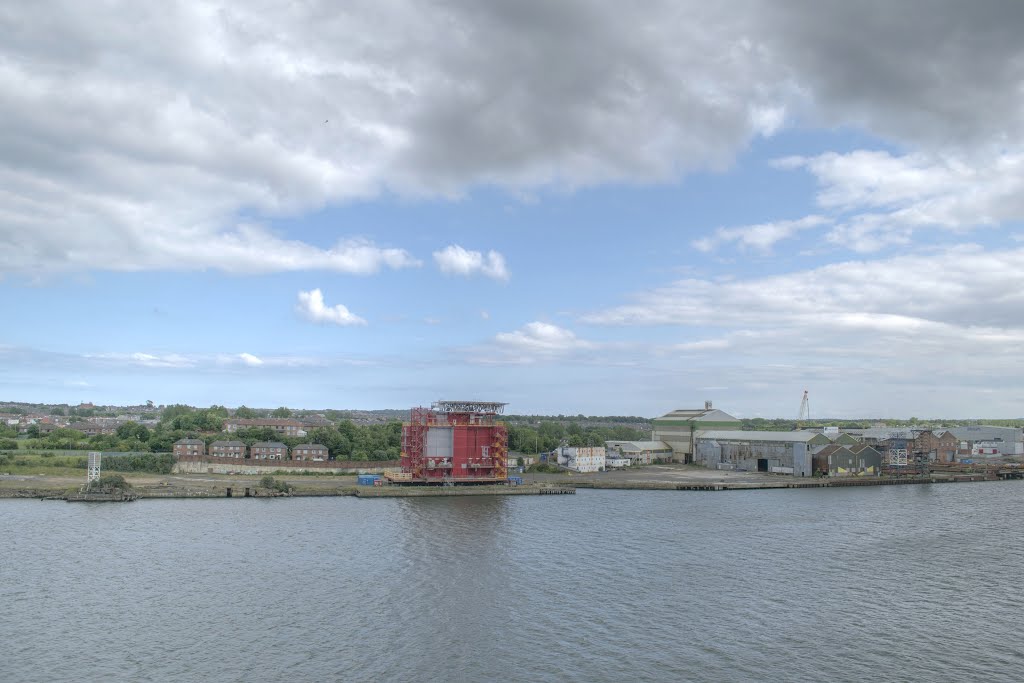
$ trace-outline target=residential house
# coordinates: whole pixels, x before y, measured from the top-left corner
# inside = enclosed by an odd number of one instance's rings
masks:
[[[234,433],[240,429],[253,428],[271,428],[277,435],[289,437],[301,437],[307,435],[303,423],[298,420],[289,418],[261,418],[245,419],[232,418],[225,420],[223,430],[229,433]]]
[[[321,444],[312,444],[309,443],[297,445],[291,449],[292,460],[300,460],[325,461],[329,459],[329,455],[328,448]]]
[[[95,436],[101,434],[116,432],[116,428],[111,428],[92,422],[82,421],[70,424],[68,428],[81,432],[87,436]]]
[[[284,443],[278,442],[257,442],[252,445],[250,449],[250,458],[254,460],[286,460],[288,456],[288,448]]]
[[[206,452],[206,445],[204,441],[200,439],[185,438],[177,441],[173,444],[173,451],[175,458],[188,457],[196,457],[205,456]]]
[[[209,449],[209,455],[213,457],[245,458],[247,450],[246,446],[242,441],[228,440],[219,440],[211,443]]]

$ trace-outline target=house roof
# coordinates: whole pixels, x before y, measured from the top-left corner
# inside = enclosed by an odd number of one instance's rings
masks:
[[[874,427],[865,429],[855,429],[843,430],[846,432],[859,437],[867,439],[883,440],[891,438],[902,438],[913,439],[915,435],[910,428],[902,427]]]
[[[199,439],[183,438],[173,443],[176,445],[205,445],[204,441]]]
[[[662,451],[672,451],[671,447],[663,441],[630,441],[626,442],[619,442],[619,451],[624,452]]]
[[[243,442],[235,440],[219,440],[211,443],[210,446],[233,447],[246,446]]]
[[[692,421],[696,422],[705,421],[714,422],[739,421],[738,419],[718,409],[678,409],[654,419],[655,422],[660,421]]]
[[[274,448],[287,448],[286,444],[279,442],[257,442],[252,445],[253,449],[257,447]]]
[[[303,449],[316,449],[329,450],[326,446],[321,444],[306,443],[302,444],[299,444],[293,447],[293,450],[302,448]]]

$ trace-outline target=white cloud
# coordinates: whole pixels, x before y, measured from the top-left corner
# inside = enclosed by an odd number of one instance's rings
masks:
[[[498,252],[491,250],[485,255],[478,251],[470,251],[458,245],[450,245],[444,249],[433,253],[434,259],[441,271],[446,274],[469,276],[480,274],[496,280],[507,281],[509,276],[504,257]]]
[[[245,364],[252,367],[258,367],[264,365],[264,361],[258,357],[254,355],[244,352],[238,355],[239,360],[240,360]]]
[[[791,157],[779,160],[775,165],[784,169],[805,169],[815,176],[819,185],[817,203],[832,214],[830,219],[835,225],[826,238],[832,244],[864,253],[875,252],[887,246],[909,244],[918,230],[966,231],[1024,219],[1024,152],[1000,151],[994,154],[981,153],[970,156],[918,153],[895,156],[888,152],[858,150],[847,154],[828,153],[815,157]]]
[[[699,353],[730,370],[729,386],[736,386],[744,370],[752,377],[768,373],[761,367],[768,363],[802,367],[792,378],[806,375],[810,368],[831,368],[819,380],[844,383],[854,381],[853,370],[872,374],[879,385],[937,383],[1002,386],[1024,380],[1024,272],[1019,267],[1024,250],[985,251],[977,247],[967,246],[872,261],[851,261],[783,275],[720,282],[692,279],[636,295],[636,303],[585,315],[582,322],[615,326],[675,326],[691,338],[696,330],[720,330],[722,335],[665,348],[664,353]]]
[[[362,318],[351,313],[346,306],[339,304],[330,307],[325,304],[323,295],[320,289],[316,289],[309,291],[299,291],[296,311],[305,318],[315,323],[329,323],[344,326],[365,325],[366,321]]]
[[[691,352],[714,351],[726,349],[732,345],[729,339],[724,338],[718,339],[711,339],[680,343],[673,346],[671,350],[683,352]]]
[[[828,224],[830,220],[822,216],[813,215],[796,220],[780,221],[730,228],[718,228],[712,236],[699,239],[692,243],[694,247],[703,252],[709,252],[726,243],[736,242],[743,248],[751,248],[767,254],[777,242],[792,237],[801,232]]]
[[[511,350],[528,354],[536,353],[545,354],[556,354],[581,349],[593,348],[594,344],[580,339],[570,330],[548,323],[535,321],[527,324],[518,330],[512,332],[500,333],[494,338],[497,343]]]
[[[246,352],[235,354],[219,354],[196,356],[196,363],[205,366],[215,365],[222,368],[226,368],[242,366],[256,368],[297,368],[322,367],[337,361],[345,365],[348,361],[340,361],[323,358],[280,355],[268,355],[264,354],[259,356]]]
[[[196,363],[192,357],[174,353],[160,355],[141,352],[132,353],[108,353],[86,354],[82,357],[89,359],[93,359],[103,362],[108,362],[154,368],[189,368],[194,367]]]
[[[724,325],[735,326],[768,325],[816,320],[818,325],[834,325],[843,314],[860,313],[899,315],[961,325],[1024,327],[1024,271],[1018,265],[1024,257],[1024,249],[986,251],[977,246],[967,245],[937,251],[904,255],[869,261],[848,261],[770,277],[739,279],[721,282],[693,278],[677,281],[666,287],[635,295],[636,303],[587,314],[581,320],[591,324],[628,325]]]

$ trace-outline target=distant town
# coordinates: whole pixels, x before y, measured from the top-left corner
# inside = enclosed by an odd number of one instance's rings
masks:
[[[711,469],[758,472],[792,476],[866,476],[954,464],[997,463],[1018,467],[1024,460],[1023,420],[830,420],[740,419],[707,403],[702,407],[677,409],[655,418],[629,417],[503,415],[508,435],[509,467],[565,469],[588,473],[669,462],[691,464]],[[402,449],[402,422],[409,419],[409,410],[341,410],[263,409],[144,404],[130,406],[58,405],[0,402],[0,450],[6,458],[36,451],[69,455],[85,449],[134,457],[139,469],[260,473],[265,468],[292,468],[326,472],[355,463],[386,464],[399,459]],[[77,461],[50,460],[53,465],[79,466]]]

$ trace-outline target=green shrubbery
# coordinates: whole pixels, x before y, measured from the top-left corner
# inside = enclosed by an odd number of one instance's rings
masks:
[[[291,488],[287,482],[275,480],[273,476],[267,475],[262,477],[259,483],[259,487],[273,490],[284,493],[288,493]]]
[[[130,484],[125,480],[123,476],[116,474],[102,475],[100,478],[89,483],[87,490],[92,491],[121,490],[127,490],[132,488]]]

